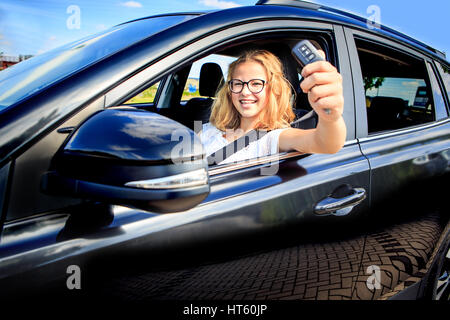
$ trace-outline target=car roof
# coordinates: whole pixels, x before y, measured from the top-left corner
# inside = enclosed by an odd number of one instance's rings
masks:
[[[117,54],[138,43],[144,39],[159,34],[164,37],[169,36],[173,38],[177,38],[176,32],[187,31],[186,35],[181,38],[200,36],[204,36],[206,31],[218,30],[234,25],[255,21],[263,21],[269,19],[298,19],[333,23],[360,29],[383,36],[422,51],[425,54],[448,65],[444,54],[417,40],[384,26],[374,29],[369,28],[366,19],[351,13],[317,4],[298,0],[260,0],[253,6],[240,7],[221,10],[163,14],[137,19],[120,24],[110,29],[118,28],[125,30],[133,30],[137,33],[142,34],[141,38],[130,37],[122,40],[123,44],[122,48],[117,48]],[[154,33],[150,32],[146,23],[155,19],[174,19],[179,17],[183,19],[161,28]],[[107,31],[101,37],[106,40],[114,36],[114,32]],[[23,99],[19,98],[6,105],[3,109],[9,105],[17,103]],[[104,58],[97,55],[95,59],[99,61]],[[58,82],[63,77],[53,79]],[[3,74],[3,79],[7,78],[7,74]],[[58,51],[65,46],[52,51]],[[25,64],[21,64],[23,68],[26,68]],[[39,58],[44,59],[45,54]],[[70,49],[70,43],[66,47]],[[32,60],[37,61],[35,56]],[[9,68],[11,73],[13,68]]]
[[[187,41],[194,41],[216,31],[251,22],[281,19],[315,21],[346,26],[356,29],[364,29],[369,33],[381,35],[414,48],[435,59],[441,61],[448,66],[449,62],[430,47],[391,29],[384,27],[373,30],[369,29],[364,19],[355,15],[301,1],[285,0],[258,1],[258,5],[221,10],[170,14],[149,17],[130,21],[97,34],[31,58],[3,71],[0,75],[0,80],[7,80],[11,87],[25,93],[0,110],[1,114],[5,120],[0,128],[0,150],[4,161],[21,152],[29,141],[46,132],[61,118],[73,113],[86,103],[126,78],[136,73],[138,69],[148,65],[184,46]],[[29,82],[25,72],[32,72],[39,82],[26,90],[10,81],[11,77],[20,74]],[[52,81],[46,81],[51,74],[45,69],[51,59],[57,59],[58,63],[70,69],[56,75]],[[71,68],[68,62],[78,63],[75,56],[85,59],[84,50],[90,49],[86,42],[95,40],[92,46],[93,58],[79,67]],[[153,20],[163,20],[167,22],[154,30],[150,26]],[[8,129],[20,122],[22,128],[28,127],[20,132]],[[114,43],[114,50],[110,52],[108,47],[103,48],[104,43]],[[92,84],[87,91],[84,81],[88,81]],[[0,86],[0,99],[2,90],[10,90],[5,86]],[[64,94],[70,91],[77,92],[75,100],[74,95]],[[39,115],[42,119],[37,121],[33,115]],[[107,50],[96,50],[97,46]],[[40,73],[33,72],[39,67]],[[66,60],[59,59],[61,54]],[[120,72],[115,72],[120,65]]]
[[[363,23],[363,27],[368,30],[373,31],[369,27],[367,23],[367,18],[343,10],[319,4],[301,0],[259,0],[255,5],[276,5],[289,6],[319,11],[328,12],[330,16],[335,15],[339,15],[347,18],[354,21],[355,25],[361,26],[361,22]],[[435,54],[442,59],[446,59],[445,53],[442,52],[418,40],[396,30],[386,26],[380,23],[379,30],[388,35],[392,35],[406,41],[414,43],[418,47],[428,50]]]
[[[276,16],[284,12],[286,16],[293,15],[298,18],[326,21],[354,27],[405,43],[428,54],[441,61],[448,63],[445,53],[434,48],[416,39],[387,26],[381,24],[376,28],[370,28],[367,22],[367,18],[358,15],[347,11],[311,2],[300,0],[259,0],[255,5],[263,10],[255,10],[256,6],[252,6],[233,8],[229,9],[174,13],[151,16],[133,20],[123,23],[126,24],[145,19],[163,16],[178,15],[186,15],[202,17],[211,16],[211,19],[221,12],[226,12],[230,22],[239,17],[242,21],[264,15],[264,10],[268,16]],[[282,10],[276,10],[282,8]]]

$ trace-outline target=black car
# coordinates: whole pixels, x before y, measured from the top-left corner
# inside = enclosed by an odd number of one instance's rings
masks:
[[[336,9],[300,1],[267,0],[252,6],[215,11],[159,15],[131,21],[30,59],[0,72],[0,290],[4,296],[39,295],[49,291],[118,294],[151,299],[408,299],[448,297],[448,263],[449,235],[447,189],[450,166],[450,65],[444,54],[418,41],[386,27],[373,28],[365,19]],[[199,125],[208,121],[211,104],[230,63],[246,50],[267,49],[279,57],[293,88],[299,88],[301,70],[290,51],[303,38],[321,48],[343,76],[347,138],[344,148],[332,155],[291,152],[226,165],[208,165],[196,134]],[[295,92],[296,127],[313,128],[317,121],[303,92]],[[138,280],[152,284],[145,288],[130,285]]]

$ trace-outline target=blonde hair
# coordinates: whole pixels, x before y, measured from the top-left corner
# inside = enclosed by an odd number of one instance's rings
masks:
[[[217,97],[212,107],[210,122],[217,128],[222,131],[229,129],[238,129],[240,125],[240,115],[232,103],[231,93],[228,87],[228,83],[231,79],[236,68],[240,64],[246,62],[256,62],[262,65],[266,71],[268,77],[266,85],[267,95],[267,106],[262,110],[256,129],[272,130],[285,127],[289,127],[291,122],[295,119],[295,115],[292,109],[291,101],[292,87],[288,80],[285,78],[282,65],[279,59],[273,54],[265,50],[258,50],[248,52],[239,57],[237,60],[230,64],[228,72],[227,80],[218,92]]]

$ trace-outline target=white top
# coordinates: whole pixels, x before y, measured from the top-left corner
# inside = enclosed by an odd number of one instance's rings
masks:
[[[250,142],[248,146],[238,151],[222,161],[217,161],[221,164],[230,163],[276,154],[279,152],[278,149],[279,135],[285,128],[281,128],[270,131],[258,140]],[[223,135],[225,134],[210,123],[207,123],[203,125],[202,131],[199,134],[206,156],[208,156],[221,149],[225,146],[231,144]]]

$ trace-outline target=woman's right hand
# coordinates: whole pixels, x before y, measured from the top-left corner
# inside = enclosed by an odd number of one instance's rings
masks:
[[[342,116],[344,104],[342,80],[342,77],[335,67],[330,63],[326,61],[318,61],[307,65],[303,68],[302,73],[303,80],[300,86],[303,92],[308,94],[308,99],[312,107],[320,117],[318,118],[327,121],[336,121]],[[325,57],[324,51],[320,50],[318,51]]]

